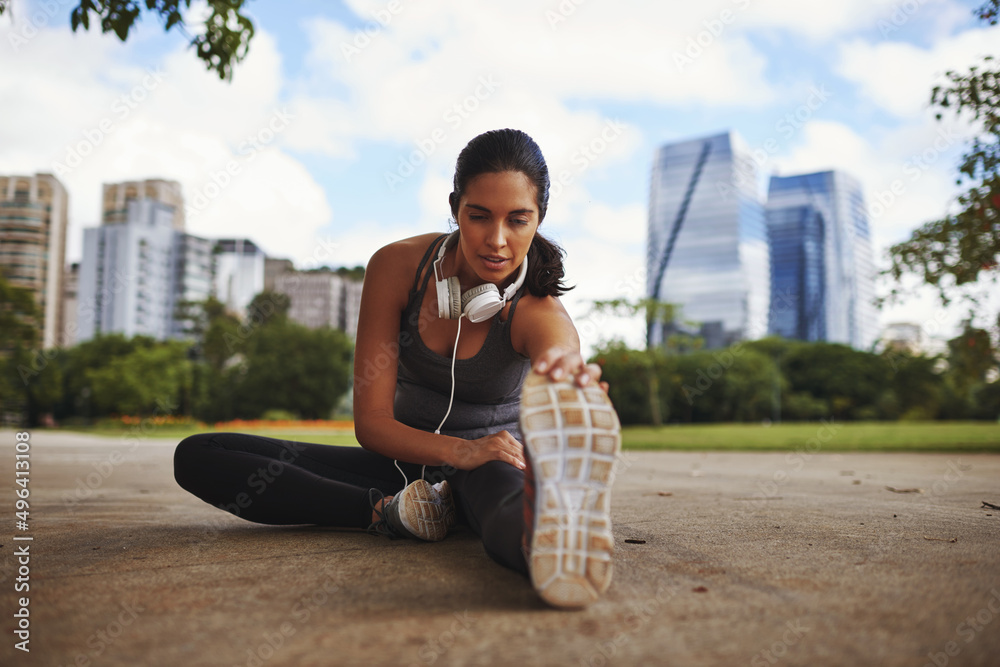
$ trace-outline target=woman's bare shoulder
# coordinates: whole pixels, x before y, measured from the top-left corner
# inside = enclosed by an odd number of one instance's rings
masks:
[[[408,290],[422,258],[433,241],[441,235],[440,233],[429,233],[403,239],[387,244],[374,253],[369,262],[366,273],[366,277],[380,278],[377,283],[384,290],[395,291],[392,285],[405,285]]]
[[[416,266],[431,243],[441,235],[440,233],[427,233],[395,241],[380,248],[373,256],[385,261],[408,264],[412,262]]]

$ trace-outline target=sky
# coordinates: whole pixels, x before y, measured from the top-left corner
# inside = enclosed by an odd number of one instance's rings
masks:
[[[168,33],[149,15],[125,44],[112,35],[70,31],[69,14],[76,0],[13,0],[12,16],[0,18],[0,174],[57,173],[70,195],[67,261],[80,261],[83,229],[99,224],[101,184],[148,178],[175,179],[184,186],[188,232],[205,237],[249,237],[270,256],[291,258],[299,268],[363,265],[377,248],[402,237],[449,228],[448,196],[457,153],[476,134],[501,127],[521,128],[539,142],[555,180],[543,232],[567,249],[567,276],[578,287],[563,297],[588,349],[614,336],[641,346],[643,323],[593,314],[593,300],[643,297],[649,178],[654,152],[664,143],[733,130],[743,137],[764,175],[841,169],[861,180],[870,209],[875,262],[886,266],[885,250],[954,206],[956,164],[973,130],[963,118],[936,119],[929,93],[949,69],[962,71],[1000,48],[1000,26],[990,27],[973,16],[980,0],[842,0],[836,3],[781,0],[511,0],[501,3],[400,0],[252,0],[246,9],[257,27],[248,56],[228,83],[206,70],[177,29]],[[929,337],[952,337],[968,306],[941,307],[926,289],[880,312],[880,322],[919,322]],[[195,2],[192,17],[205,10]]]

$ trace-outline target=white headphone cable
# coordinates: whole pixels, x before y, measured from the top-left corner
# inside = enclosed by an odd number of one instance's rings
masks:
[[[459,318],[454,346],[450,374],[451,372],[451,389],[448,408],[444,417],[433,433],[440,434],[440,430],[443,426],[451,412],[454,397],[455,385],[455,364],[457,357],[457,347],[461,330],[461,321],[464,316],[464,312]],[[399,465],[398,460],[394,459],[394,464],[404,478],[404,489],[408,484],[408,479],[405,473]],[[425,476],[426,464],[422,466],[421,475],[421,480]]]
[[[453,356],[451,366],[451,390],[447,412],[437,428],[433,433],[440,434],[440,430],[446,421],[452,408],[455,388],[455,363],[457,356],[457,349],[461,328],[461,322],[465,314],[463,313],[458,320],[458,326],[453,351]]]

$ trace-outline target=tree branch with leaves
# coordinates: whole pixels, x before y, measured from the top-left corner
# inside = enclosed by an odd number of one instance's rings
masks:
[[[957,197],[957,212],[923,225],[914,231],[909,239],[889,248],[890,267],[883,272],[898,282],[906,275],[916,275],[922,282],[935,288],[942,303],[947,306],[956,296],[978,306],[978,297],[970,288],[982,280],[994,284],[1000,276],[1000,107],[1000,71],[994,58],[987,55],[980,66],[972,66],[965,74],[949,70],[946,74],[949,83],[933,87],[930,104],[960,116],[967,116],[977,127],[976,137],[962,158],[956,183],[969,188]],[[997,25],[1000,0],[990,0],[976,11],[980,19],[992,25]],[[898,286],[891,291],[887,300],[892,300],[900,294]],[[944,117],[942,111],[935,114],[939,121]]]
[[[231,80],[234,66],[246,58],[254,31],[254,24],[244,11],[247,0],[207,0],[209,14],[202,25],[203,29],[193,35],[187,31],[188,24],[185,16],[190,10],[191,0],[146,0],[139,2],[132,0],[82,0],[70,13],[72,31],[76,32],[80,28],[90,30],[92,21],[104,33],[113,32],[122,42],[126,41],[144,12],[157,15],[163,23],[165,32],[177,28],[187,39],[208,70],[215,72],[222,80]],[[11,4],[8,0],[0,0],[0,14],[12,13]]]

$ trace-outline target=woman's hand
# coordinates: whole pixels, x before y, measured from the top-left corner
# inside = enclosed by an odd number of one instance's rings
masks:
[[[584,387],[597,383],[606,393],[608,389],[608,383],[599,381],[603,369],[597,364],[586,364],[582,356],[578,351],[561,348],[553,347],[542,354],[533,364],[533,370],[537,373],[548,376],[551,381],[561,381],[571,378],[579,387]]]
[[[522,444],[515,439],[508,431],[504,430],[499,432],[473,440],[462,441],[455,446],[452,463],[456,468],[464,470],[471,470],[493,460],[503,461],[523,470],[526,466]]]

